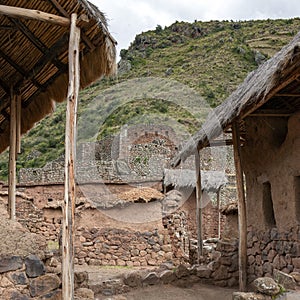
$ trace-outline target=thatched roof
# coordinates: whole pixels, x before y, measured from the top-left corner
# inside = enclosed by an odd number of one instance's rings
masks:
[[[0,15],[0,30],[1,36],[0,45],[0,153],[8,146],[9,141],[10,91],[12,87],[22,95],[22,133],[26,132],[39,120],[53,111],[55,102],[61,102],[66,99],[68,83],[68,48],[69,26],[61,26],[26,18],[9,17],[5,15]],[[109,33],[104,15],[93,5],[85,0],[51,0],[35,1],[21,0],[17,1],[7,0],[0,3],[15,8],[17,7],[39,11],[70,19],[71,13],[76,13],[81,20],[78,24],[81,29],[80,60],[81,75],[81,89],[103,75],[112,74],[115,70],[115,42]]]
[[[173,186],[176,188],[196,188],[196,174],[195,170],[183,169],[178,169],[174,170],[170,169],[164,169],[164,186]],[[222,186],[226,185],[228,181],[225,173],[220,171],[201,171],[201,188],[207,192],[217,192]]]
[[[299,99],[300,89],[299,79],[300,73],[300,33],[298,33],[290,43],[274,56],[263,64],[256,70],[250,73],[245,80],[237,89],[234,93],[230,96],[208,116],[207,120],[202,127],[187,143],[173,161],[173,166],[177,166],[188,157],[194,154],[196,149],[201,149],[207,146],[223,132],[230,127],[233,121],[237,119],[242,120],[255,112],[256,116],[277,115],[288,116],[296,111],[300,109],[300,103]]]

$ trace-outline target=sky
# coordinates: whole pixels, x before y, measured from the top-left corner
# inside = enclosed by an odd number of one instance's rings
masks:
[[[196,20],[202,21],[219,20],[243,20],[289,18],[300,17],[300,9],[299,0],[89,0],[93,3],[105,14],[108,20],[109,30],[118,43],[117,51],[128,48],[136,35],[144,31],[155,29],[156,25],[168,26],[176,21],[186,21],[193,22]]]

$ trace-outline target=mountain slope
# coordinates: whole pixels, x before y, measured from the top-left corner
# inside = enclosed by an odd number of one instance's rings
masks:
[[[223,101],[244,79],[249,72],[253,70],[266,59],[270,57],[290,41],[300,28],[300,18],[285,20],[267,20],[234,22],[230,21],[217,21],[205,22],[197,21],[193,23],[177,22],[163,29],[159,24],[154,30],[137,35],[129,48],[121,51],[120,71],[117,78],[104,79],[94,84],[80,93],[79,118],[83,115],[85,122],[85,129],[84,134],[78,134],[81,141],[91,139],[96,127],[101,124],[101,128],[96,128],[97,138],[116,133],[121,126],[129,122],[138,122],[148,115],[160,115],[164,118],[170,117],[177,122],[185,126],[188,132],[192,133],[198,128],[203,118],[197,118],[172,101],[165,101],[145,95],[140,90],[141,97],[131,95],[135,92],[129,89],[121,106],[113,110],[102,120],[104,115],[95,108],[86,113],[90,108],[90,104],[98,95],[105,95],[100,100],[99,110],[108,111],[112,105],[109,100],[115,87],[121,89],[125,83],[136,78],[161,78],[162,86],[165,82],[174,80],[198,93],[212,108]],[[36,125],[22,140],[22,153],[18,158],[17,168],[26,167],[40,167],[64,153],[64,146],[65,102],[57,105],[56,111]],[[7,176],[7,152],[0,155],[0,177],[5,180]]]

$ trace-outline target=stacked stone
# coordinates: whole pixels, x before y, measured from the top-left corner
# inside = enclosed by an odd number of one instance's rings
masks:
[[[182,211],[178,213],[169,214],[163,217],[162,221],[164,226],[167,230],[170,241],[172,245],[172,250],[174,254],[174,258],[173,262],[177,265],[181,262],[184,257],[187,261],[189,257],[189,236],[187,226],[187,220],[185,212]]]
[[[222,241],[218,241],[215,253],[212,253],[213,259],[208,265],[208,268],[212,271],[211,276],[215,285],[225,287],[230,287],[237,286],[239,281],[238,268],[238,245],[237,241],[226,242]]]
[[[19,256],[8,256],[0,258],[0,299],[7,299],[21,300],[34,299],[61,299],[61,292],[60,288],[61,284],[60,278],[55,274],[45,274],[45,268],[43,263],[36,255],[29,255],[24,259]]]
[[[106,228],[104,229],[96,228],[88,229],[81,227],[76,231],[75,263],[82,265],[86,264],[91,265],[146,266],[156,266],[171,260],[178,264],[182,261],[182,257],[173,258],[173,246],[167,231],[165,230],[159,233],[157,231],[149,232],[136,232],[132,231]]]
[[[275,268],[288,274],[292,272],[300,272],[300,233],[299,226],[291,228],[289,232],[280,232],[275,228],[261,232],[249,231],[248,236],[248,274],[249,282],[251,282],[257,277],[261,277],[265,276],[272,277]]]

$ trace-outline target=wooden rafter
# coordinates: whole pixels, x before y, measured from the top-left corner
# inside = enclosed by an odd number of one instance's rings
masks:
[[[250,117],[287,117],[291,115],[292,114],[290,110],[284,110],[268,109],[259,109],[261,110],[257,110],[249,115],[247,116]]]
[[[15,25],[28,39],[40,52],[44,54],[49,52],[49,49],[32,33],[28,27],[19,20],[11,18],[10,17],[10,21],[14,23]],[[61,68],[65,66],[64,64],[57,59],[55,59],[54,58],[53,63],[57,68]]]
[[[48,49],[44,55],[42,56],[31,70],[31,71],[27,73],[25,77],[20,80],[16,83],[15,88],[17,90],[23,86],[25,81],[31,81],[36,82],[34,77],[39,74],[41,70],[45,67],[47,63],[52,62],[59,54],[67,49],[68,33],[66,32],[52,47]],[[55,74],[53,80],[51,78],[43,84],[39,84],[38,89],[27,101],[22,103],[22,107],[28,106],[32,101],[34,97],[46,89],[48,85],[52,83],[58,76],[67,71],[67,66],[65,63],[62,68]],[[6,84],[7,94],[6,100],[9,95],[9,89]],[[5,97],[2,97],[0,103],[5,103]],[[0,84],[1,86],[1,79]]]
[[[10,89],[6,83],[0,78],[0,87],[4,90],[8,97],[10,94]]]
[[[70,16],[67,11],[63,8],[57,0],[49,0],[53,7],[61,14],[65,17],[68,18],[70,18]],[[81,31],[81,37],[84,42],[90,49],[92,52],[96,48],[94,44],[91,41],[86,35],[82,29]]]
[[[16,63],[7,55],[0,49],[0,56],[18,72],[23,76],[23,77],[28,78],[28,73]],[[41,85],[33,78],[31,78],[32,83],[37,87],[39,88]]]
[[[16,18],[20,18],[31,19],[38,21],[46,22],[61,26],[68,27],[71,21],[67,18],[51,14],[36,10],[22,8],[14,6],[10,6],[0,5],[0,15],[4,15]]]

